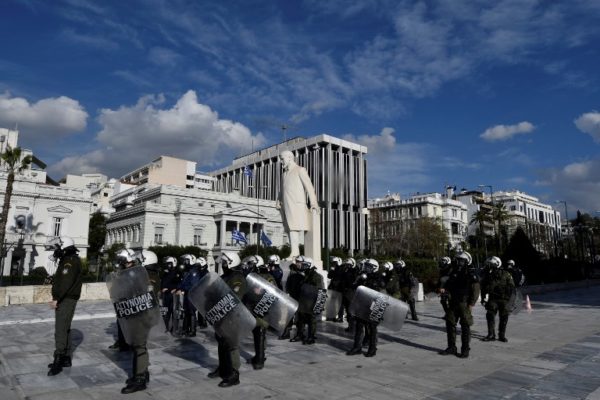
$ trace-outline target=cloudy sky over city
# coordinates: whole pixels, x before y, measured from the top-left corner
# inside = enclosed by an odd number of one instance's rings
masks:
[[[418,192],[442,191],[446,184],[469,189],[491,184],[495,190],[520,189],[554,205],[557,200],[567,201],[571,210],[600,211],[600,1],[588,0],[552,1],[517,0],[402,1],[398,0],[319,0],[161,1],[7,0],[0,2],[0,127],[20,129],[20,143],[47,163],[49,172],[56,180],[68,173],[101,172],[115,178],[163,154],[197,161],[200,171],[210,171],[229,164],[234,157],[284,140],[281,125],[287,125],[287,138],[325,133],[359,142],[369,147],[369,197],[398,192],[404,196]]]

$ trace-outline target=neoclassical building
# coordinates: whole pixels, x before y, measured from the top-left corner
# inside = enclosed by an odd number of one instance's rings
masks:
[[[240,251],[243,244],[232,239],[234,229],[246,235],[249,244],[257,244],[258,232],[263,230],[272,241],[273,246],[281,246],[287,242],[279,210],[275,206],[274,201],[256,199],[240,196],[238,192],[222,193],[192,188],[146,183],[114,195],[110,199],[112,208],[116,211],[111,214],[107,223],[106,246],[116,243],[123,243],[130,248],[139,249],[157,245],[166,245],[197,246],[209,253],[210,264],[225,250]]]
[[[55,263],[49,259],[51,252],[46,251],[44,245],[54,237],[63,236],[72,237],[81,257],[87,257],[89,221],[92,202],[89,190],[57,186],[47,177],[44,163],[34,157],[30,168],[15,176],[3,249],[0,253],[0,265],[3,275],[18,275],[22,273],[26,275],[36,267],[44,267],[52,275],[56,269]],[[0,129],[0,150],[5,151],[7,145],[17,147],[18,131]],[[4,165],[0,163],[0,208],[3,203],[6,187],[7,173]],[[32,155],[32,151],[24,149],[22,155]]]

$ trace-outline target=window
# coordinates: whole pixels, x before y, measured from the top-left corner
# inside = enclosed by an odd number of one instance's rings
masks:
[[[453,235],[458,235],[459,233],[459,224],[457,223],[452,223],[451,226],[451,230]]]
[[[155,227],[155,229],[154,240],[155,244],[163,244],[163,239],[164,227]]]
[[[456,218],[457,216],[457,211],[456,209],[452,209],[452,217]]]
[[[108,197],[109,194],[106,192],[104,192],[103,195],[104,197]]]
[[[201,244],[202,230],[197,228],[195,229],[194,230],[193,241],[193,245],[196,246],[200,246]]]
[[[517,206],[513,205],[511,206],[510,207],[511,212],[512,211],[516,211],[516,207]]]
[[[62,222],[63,218],[57,217],[53,217],[53,219],[52,232],[55,237],[61,236],[61,230]]]

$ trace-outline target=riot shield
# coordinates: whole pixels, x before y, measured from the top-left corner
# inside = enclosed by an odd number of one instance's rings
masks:
[[[264,319],[269,325],[280,333],[282,332],[293,317],[298,307],[298,302],[256,273],[250,273],[246,278],[248,286],[247,291],[243,299],[244,303],[254,316]]]
[[[145,268],[141,266],[138,266],[121,270],[114,272],[107,277],[107,285],[110,297],[113,302],[119,324],[126,342],[131,345],[138,345],[146,342],[151,328],[159,322],[160,318],[158,303],[155,293],[149,289],[150,283],[148,274]]]
[[[364,286],[359,286],[356,291],[349,308],[350,314],[364,321],[368,321],[378,323],[387,328],[394,331],[399,331],[402,327],[409,309],[408,305],[402,301]]]
[[[238,343],[241,337],[249,333],[254,328],[256,321],[254,317],[250,312],[241,302],[235,293],[219,275],[213,272],[208,272],[189,292],[189,299],[206,321],[214,327],[216,333],[232,343]]]
[[[342,298],[343,296],[341,292],[334,290],[328,290],[327,295],[327,300],[325,306],[326,319],[333,319],[337,318],[342,302]]]
[[[306,284],[301,285],[299,305],[298,311],[304,313],[313,315],[317,315],[322,313],[324,309],[327,296],[327,289],[320,289],[312,285]]]
[[[183,336],[183,323],[185,314],[184,305],[184,295],[182,294],[173,293],[173,302],[172,325],[172,332],[173,336],[178,337]]]
[[[508,308],[511,312],[511,313],[515,315],[519,313],[523,308],[524,301],[522,293],[520,289],[516,288],[513,292],[509,300],[508,307]]]

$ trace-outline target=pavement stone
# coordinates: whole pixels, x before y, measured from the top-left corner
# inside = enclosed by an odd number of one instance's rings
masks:
[[[212,328],[200,329],[196,338],[176,338],[164,333],[162,325],[152,330],[149,343],[151,381],[146,391],[124,396],[119,393],[131,368],[131,354],[115,352],[106,348],[114,342],[116,327],[111,304],[105,301],[79,301],[72,329],[73,348],[73,367],[54,377],[46,376],[53,349],[53,312],[44,304],[0,307],[0,400],[26,399],[63,400],[80,399],[161,399],[170,400],[203,398],[220,399],[341,399],[345,400],[384,399],[523,399],[600,400],[600,303],[600,292],[592,287],[532,296],[533,313],[523,312],[510,318],[508,329],[509,343],[494,342],[486,343],[477,340],[486,335],[485,310],[479,306],[475,307],[471,358],[464,360],[452,356],[442,357],[436,353],[445,347],[445,331],[441,307],[437,299],[417,304],[420,322],[408,321],[399,333],[380,329],[377,357],[345,356],[352,343],[350,335],[344,331],[345,324],[323,322],[319,324],[317,344],[310,346],[278,340],[272,333],[268,335],[267,362],[264,370],[255,371],[242,359],[240,385],[226,389],[217,388],[218,379],[210,380],[205,375],[217,366],[216,342]],[[253,354],[252,337],[248,336],[241,341],[241,356],[249,359]]]

